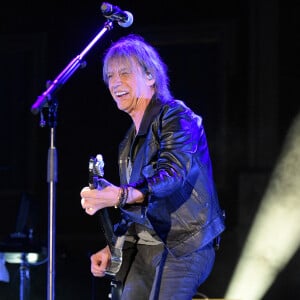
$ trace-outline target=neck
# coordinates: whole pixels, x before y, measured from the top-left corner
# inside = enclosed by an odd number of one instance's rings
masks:
[[[129,113],[130,116],[133,121],[134,124],[136,129],[136,133],[138,132],[141,124],[144,113],[151,100],[151,98],[147,98],[149,99],[138,100],[137,103],[136,108]]]
[[[146,108],[145,109],[136,111],[131,114],[131,117],[135,126],[136,130],[136,134],[138,132],[141,124],[144,113]]]

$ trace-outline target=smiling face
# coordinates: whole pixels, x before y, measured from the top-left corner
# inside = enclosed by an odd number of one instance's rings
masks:
[[[131,115],[133,113],[145,109],[152,97],[154,93],[153,84],[154,86],[154,79],[149,77],[149,73],[148,76],[141,67],[134,59],[122,58],[116,58],[109,61],[107,70],[108,86],[110,92],[119,109]]]

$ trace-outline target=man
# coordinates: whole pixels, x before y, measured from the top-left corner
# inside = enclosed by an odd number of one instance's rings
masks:
[[[119,226],[119,234],[126,234],[126,242],[123,248],[124,254],[123,265],[117,277],[123,284],[121,300],[166,299],[190,300],[197,291],[199,285],[205,281],[211,272],[215,258],[214,241],[225,229],[223,217],[219,204],[213,178],[212,169],[202,118],[196,114],[181,101],[174,99],[170,92],[166,66],[155,49],[141,37],[136,35],[129,35],[114,43],[105,54],[103,65],[103,78],[118,108],[128,114],[133,122],[119,148],[119,169],[121,186],[110,184],[102,189],[83,188],[81,192],[81,204],[88,214],[93,215],[97,211],[106,207],[118,207],[123,217],[120,223],[128,226]],[[108,246],[91,256],[91,271],[94,276],[103,277],[112,257]]]

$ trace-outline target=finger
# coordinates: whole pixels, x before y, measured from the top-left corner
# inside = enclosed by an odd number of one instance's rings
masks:
[[[107,274],[105,274],[105,269],[104,271],[100,270],[102,271],[98,270],[93,270],[92,268],[91,273],[96,277],[103,277]]]
[[[89,187],[86,187],[82,188],[82,189],[80,193],[81,197],[84,197],[85,192],[90,191],[90,188]]]
[[[100,275],[104,275],[106,271],[106,270],[103,266],[96,264],[97,265],[93,264],[91,266],[91,271],[93,274],[97,274],[98,276]]]
[[[87,214],[92,215],[94,215],[96,211],[93,207],[87,207],[85,210]]]
[[[96,265],[92,265],[91,268],[91,272],[94,276],[101,277],[105,276],[106,274],[106,269],[102,266]]]

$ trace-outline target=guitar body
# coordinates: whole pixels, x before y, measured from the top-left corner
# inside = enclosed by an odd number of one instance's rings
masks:
[[[122,283],[118,281],[114,280],[112,280],[111,283],[111,292],[109,298],[110,299],[115,300],[119,300],[121,299],[122,291]]]

